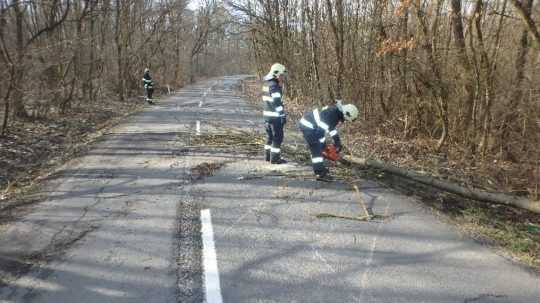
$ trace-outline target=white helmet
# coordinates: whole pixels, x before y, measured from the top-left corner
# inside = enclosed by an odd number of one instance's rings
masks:
[[[145,68],[144,70],[145,74],[147,72],[149,72],[149,68]]]
[[[280,75],[284,75],[287,74],[287,70],[286,70],[285,66],[279,63],[276,63],[271,66],[270,71],[265,77],[265,80],[268,80],[279,77]]]
[[[351,122],[355,120],[358,116],[358,110],[356,106],[352,104],[346,104],[341,107],[341,110],[343,114],[346,121]]]

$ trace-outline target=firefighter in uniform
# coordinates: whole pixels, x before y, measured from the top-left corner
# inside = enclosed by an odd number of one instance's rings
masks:
[[[265,159],[273,164],[283,164],[288,162],[281,157],[281,146],[284,134],[283,129],[286,122],[286,116],[283,105],[282,85],[284,83],[287,72],[286,68],[282,64],[276,63],[271,66],[270,72],[264,77],[264,83],[262,89],[263,108],[263,113],[265,124],[265,128],[267,135],[267,140],[265,146]]]
[[[318,181],[332,181],[333,177],[328,174],[328,169],[325,167],[322,152],[325,146],[326,138],[327,134],[332,137],[337,151],[340,152],[342,148],[341,140],[338,133],[337,128],[340,122],[352,122],[358,117],[358,110],[355,105],[351,104],[341,105],[340,101],[334,106],[327,106],[320,110],[316,109],[305,114],[299,122],[299,127],[302,132],[305,139],[311,152],[313,170]]]
[[[146,101],[150,104],[154,103],[153,102],[152,96],[153,92],[153,84],[154,86],[152,79],[150,75],[150,72],[148,68],[145,68],[145,69],[142,81],[143,81],[145,91],[146,95]]]

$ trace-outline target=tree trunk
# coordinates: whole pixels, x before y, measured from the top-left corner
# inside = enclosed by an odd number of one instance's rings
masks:
[[[0,132],[0,136],[4,136],[6,132],[9,118],[10,106],[10,95],[13,88],[14,66],[14,65],[6,49],[4,31],[7,22],[5,18],[5,9],[3,0],[0,4],[0,47],[1,45],[0,53],[2,54],[1,58],[3,63],[10,67],[10,77],[8,86],[6,94],[3,98],[4,106],[4,111],[1,129]]]
[[[10,69],[10,76],[9,85],[6,94],[4,98],[4,102],[5,102],[3,119],[2,126],[0,133],[0,136],[4,136],[7,130],[10,108],[10,95],[13,89],[13,81],[15,74],[15,70],[16,70],[14,65],[12,65]]]
[[[14,77],[12,79],[14,114],[18,117],[25,118],[29,117],[24,105],[24,97],[22,85],[24,76],[24,58],[25,54],[24,37],[24,19],[25,9],[20,0],[16,0],[14,3],[13,8],[15,12],[16,24],[16,53]]]
[[[518,0],[511,0],[514,6],[531,32],[536,42],[538,48],[540,48],[540,30],[536,25],[532,18],[531,14],[526,11],[524,7],[523,3]],[[521,1],[525,1],[527,0],[523,0]]]
[[[85,81],[87,89],[87,95],[86,99],[92,102],[95,102],[94,83],[94,66],[97,64],[96,59],[94,47],[97,43],[96,39],[95,30],[95,19],[94,15],[95,7],[97,4],[97,0],[90,0],[90,26],[89,30],[90,34],[90,44],[91,46],[89,50],[89,61],[90,63],[88,67],[88,73]]]
[[[342,99],[343,81],[343,76],[345,68],[344,63],[343,57],[344,51],[344,7],[343,0],[336,0],[334,5],[330,0],[326,0],[327,8],[329,16],[330,24],[335,38],[334,49],[336,54],[337,66],[336,82],[335,91],[335,99]],[[335,16],[334,18],[333,8],[335,4]]]
[[[477,37],[479,43],[481,58],[481,65],[484,76],[485,103],[482,115],[482,123],[483,123],[479,148],[480,152],[484,156],[487,152],[489,148],[489,139],[491,135],[492,117],[492,108],[495,100],[495,72],[497,61],[496,55],[497,56],[500,45],[500,34],[503,27],[505,8],[506,10],[506,0],[503,3],[503,9],[502,14],[500,17],[494,41],[494,46],[491,58],[489,56],[486,48],[481,25],[481,18],[484,4],[482,0],[477,0],[475,11],[475,25]]]
[[[442,75],[440,63],[437,59],[436,48],[436,39],[435,34],[438,30],[438,21],[443,0],[438,0],[435,18],[431,28],[431,34],[429,29],[425,14],[421,9],[421,7],[417,7],[416,14],[420,22],[421,29],[424,36],[423,47],[426,52],[428,62],[430,69],[431,75],[425,74],[419,76],[422,78],[428,78],[431,76],[431,79],[421,79],[430,91],[435,101],[440,120],[442,131],[434,152],[438,153],[446,143],[449,135],[448,102],[448,88],[447,84],[444,80]]]
[[[480,201],[517,207],[528,210],[532,212],[540,214],[540,201],[536,201],[503,193],[485,191],[468,187],[464,187],[438,178],[421,174],[408,170],[389,165],[375,160],[354,157],[341,158],[340,162],[353,167],[361,168],[370,167],[400,176],[427,185],[455,194],[471,199]]]
[[[464,87],[466,96],[465,99],[465,111],[462,124],[464,133],[469,133],[471,129],[469,129],[472,119],[475,94],[474,85],[474,78],[472,69],[466,52],[466,48],[461,11],[462,9],[461,0],[451,0],[452,14],[452,25],[454,41],[454,44],[458,52],[459,63],[464,72]],[[466,145],[470,137],[466,136],[465,141]]]
[[[516,161],[516,156],[515,156],[512,148],[514,145],[511,139],[513,131],[517,123],[518,113],[515,109],[517,108],[522,101],[523,95],[523,89],[522,84],[525,78],[525,69],[527,57],[529,49],[528,30],[526,26],[522,30],[520,42],[515,61],[516,75],[513,85],[514,89],[511,95],[508,103],[507,110],[503,117],[501,125],[502,129],[501,135],[499,141],[501,146],[502,156],[501,154],[502,159],[510,161]],[[526,16],[530,17],[532,8],[533,0],[522,0],[521,4]]]
[[[385,78],[386,64],[385,56],[381,56],[378,60],[379,73],[379,77],[378,79],[379,85],[375,85],[377,90],[379,103],[383,114],[383,119],[387,120],[390,115],[390,110],[388,105],[385,101],[385,97],[384,94],[387,89],[385,86],[387,82]],[[385,27],[384,28],[383,16],[386,9],[386,2],[387,1],[383,0],[379,2],[379,6],[378,11],[376,14],[377,21],[378,39],[379,42],[385,41],[388,37]]]
[[[411,106],[411,101],[414,102],[411,97],[411,91],[409,88],[408,80],[409,76],[408,59],[408,49],[406,48],[402,50],[402,54],[399,59],[399,62],[396,68],[399,75],[399,82],[400,88],[403,94],[400,98],[401,102],[405,104],[405,111],[404,124],[402,133],[402,137],[406,139],[410,136],[412,127],[411,119],[412,113],[414,110],[414,106]],[[409,12],[407,8],[399,17],[400,39],[403,41],[409,40],[408,26],[409,16]],[[405,5],[404,0],[400,0],[401,5]]]
[[[195,81],[195,73],[196,65],[194,56],[193,55],[190,59],[189,66],[189,78],[190,84],[193,84]]]
[[[71,99],[75,93],[78,97],[77,99],[80,99],[79,92],[85,92],[86,88],[85,82],[80,80],[83,78],[82,74],[84,69],[82,64],[83,50],[83,33],[82,29],[87,7],[88,9],[89,0],[84,0],[84,8],[80,11],[80,4],[74,1],[74,7],[76,11],[76,15],[78,18],[76,25],[76,48],[74,49],[72,61],[73,61],[73,77],[71,83],[72,87],[71,87],[69,95],[71,96],[69,101],[65,102],[62,102],[62,112],[64,112],[71,107]],[[75,88],[80,84],[81,85],[80,90]]]
[[[310,11],[308,9],[306,14],[307,14],[309,25],[309,36],[311,55],[311,68],[313,73],[312,78],[313,95],[313,99],[317,102],[317,106],[322,107],[322,102],[321,98],[322,90],[320,83],[319,60],[319,48],[315,38],[316,33],[315,28],[318,23],[318,6],[318,1],[316,0],[314,4],[314,9]]]
[[[176,27],[174,28],[175,32],[175,61],[174,78],[174,82],[176,86],[179,86],[181,83],[180,75],[183,74],[180,72],[181,68],[181,49],[182,51],[181,44],[182,40],[181,39],[181,24],[182,22],[180,13],[178,13],[175,22]]]
[[[118,73],[117,80],[117,92],[121,101],[125,100],[124,66],[123,53],[123,44],[122,29],[124,21],[122,17],[123,13],[122,6],[122,0],[116,0],[115,31],[115,39],[117,51],[117,69]]]

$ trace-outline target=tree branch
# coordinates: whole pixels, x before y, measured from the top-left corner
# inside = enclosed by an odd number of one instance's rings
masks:
[[[25,49],[35,40],[44,33],[49,32],[53,30],[65,21],[69,13],[71,4],[70,0],[66,0],[66,8],[60,20],[57,21],[41,29],[28,40],[24,47]]]
[[[535,40],[538,48],[540,48],[540,31],[528,13],[522,5],[519,0],[511,0],[512,3],[523,20],[526,24],[528,28],[531,32],[532,33]]]

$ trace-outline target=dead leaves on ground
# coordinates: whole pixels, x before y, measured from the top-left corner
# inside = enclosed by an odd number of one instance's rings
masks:
[[[216,171],[220,169],[226,164],[225,162],[213,163],[204,162],[200,164],[199,164],[194,167],[191,168],[190,171],[191,180],[200,180],[206,177],[213,176]]]

